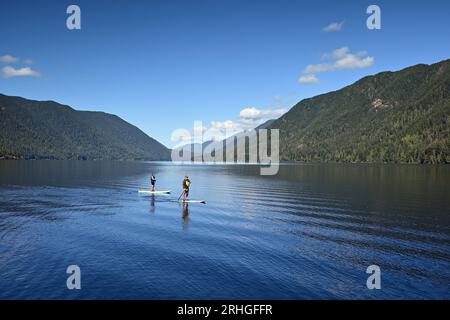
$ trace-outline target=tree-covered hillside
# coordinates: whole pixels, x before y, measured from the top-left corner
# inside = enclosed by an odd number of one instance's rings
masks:
[[[69,107],[50,101],[34,101],[16,97],[0,95],[0,158],[49,159],[105,159],[128,160],[134,159],[157,160],[170,160],[170,150],[135,127],[116,116],[100,112],[77,111]]]
[[[327,161],[350,162],[388,162],[411,163],[450,163],[450,59],[433,65],[419,65],[396,72],[386,72],[364,78],[352,85],[337,91],[301,101],[287,113],[268,127],[280,129],[280,145],[281,159],[287,161]]]

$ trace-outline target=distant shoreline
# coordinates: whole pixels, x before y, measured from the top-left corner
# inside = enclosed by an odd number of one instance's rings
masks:
[[[261,163],[225,163],[203,162],[174,162],[170,160],[157,160],[135,159],[66,159],[44,158],[33,159],[0,157],[0,161],[6,162],[7,161],[25,161],[29,162],[38,161],[56,161],[60,162],[64,161],[89,162],[160,162],[177,164],[184,165],[240,165],[263,166],[268,165]],[[440,163],[428,163],[406,162],[344,162],[322,161],[281,161],[278,165],[296,165],[331,164],[354,165],[402,165],[427,166],[445,166],[450,165],[448,162]]]

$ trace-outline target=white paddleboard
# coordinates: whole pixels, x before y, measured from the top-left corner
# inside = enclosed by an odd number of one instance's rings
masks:
[[[171,192],[170,190],[164,191],[152,191],[149,189],[142,189],[138,190],[139,193],[152,194],[170,194]]]
[[[172,200],[173,202],[188,203],[199,203],[206,204],[206,201],[202,200]]]

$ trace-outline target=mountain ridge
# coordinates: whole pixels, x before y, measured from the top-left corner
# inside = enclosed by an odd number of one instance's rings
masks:
[[[69,106],[51,100],[43,101],[32,100],[0,94],[0,124],[3,130],[0,136],[0,158],[19,159],[65,159],[96,160],[170,160],[170,150],[163,145],[147,135],[138,128],[115,115],[99,111],[79,111]]]
[[[270,120],[256,128],[280,129],[280,160],[288,161],[387,163],[450,163],[450,59],[429,65],[419,64],[396,71],[386,71],[367,76],[341,89],[302,100],[277,120]],[[69,106],[51,100],[37,101],[0,94],[0,123],[2,130],[0,137],[0,158],[47,159],[57,159],[170,160],[170,150],[118,116],[99,111],[78,111]],[[223,141],[215,142],[219,152],[226,152]],[[212,142],[202,144],[202,150]],[[192,158],[199,156],[191,153]]]
[[[405,68],[399,71],[387,71],[365,77],[348,86],[338,90],[303,100],[298,103],[285,114],[270,125],[269,129],[280,129],[280,158],[284,161],[379,162],[416,163],[450,163],[450,60],[445,60],[431,65],[421,64]]]

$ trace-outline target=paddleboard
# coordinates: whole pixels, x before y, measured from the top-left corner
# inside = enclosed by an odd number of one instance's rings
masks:
[[[206,201],[202,200],[171,200],[174,202],[189,203],[199,203],[206,204]]]
[[[152,194],[170,194],[171,192],[170,190],[164,191],[152,191],[149,189],[142,189],[138,190],[139,193]]]

